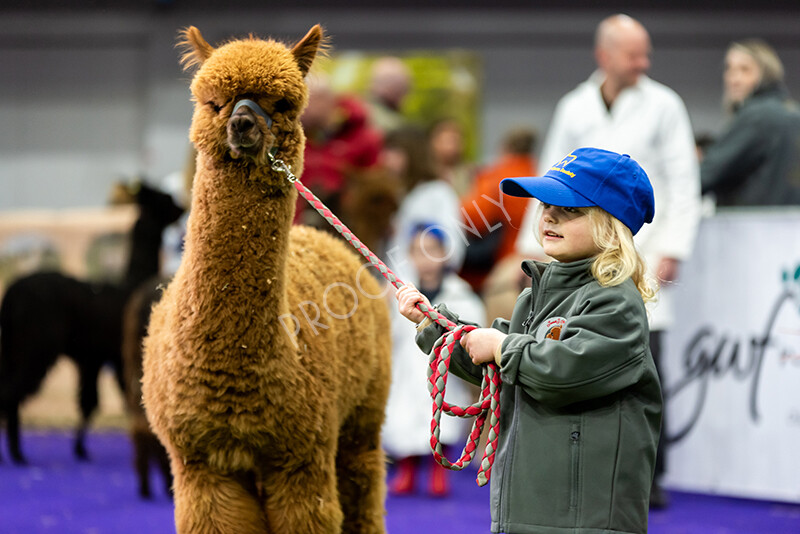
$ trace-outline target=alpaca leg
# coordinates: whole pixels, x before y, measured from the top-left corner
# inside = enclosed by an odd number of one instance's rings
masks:
[[[271,531],[289,534],[337,534],[341,532],[343,517],[337,494],[334,457],[332,451],[315,453],[300,463],[292,462],[292,468],[279,471],[271,471],[265,475],[266,503],[267,515]],[[315,450],[326,451],[333,448],[321,446]]]
[[[151,497],[149,477],[149,456],[148,435],[139,430],[134,430],[132,437],[134,449],[134,460],[135,470],[138,476],[139,488],[139,496],[147,500]]]
[[[2,368],[0,368],[0,394],[2,398],[2,414],[5,414],[10,454],[13,462],[19,465],[28,464],[22,452],[20,442],[20,430],[19,407],[22,401],[37,391],[48,370],[55,361],[58,354],[52,347],[58,342],[44,336],[26,336],[6,325],[5,336],[2,340]],[[18,334],[12,337],[11,332]]]
[[[96,365],[84,365],[79,368],[79,378],[80,386],[79,401],[82,418],[76,431],[74,450],[75,456],[80,460],[88,460],[88,456],[85,445],[85,439],[91,416],[98,403],[98,396],[97,383],[100,367]]]
[[[242,475],[234,476],[211,471],[209,467],[201,464],[191,464],[186,466],[180,460],[171,462],[175,476],[175,522],[177,534],[264,534],[268,532],[266,519],[257,498],[254,477]]]
[[[161,468],[161,475],[164,479],[164,489],[169,497],[173,498],[175,494],[174,492],[172,476],[172,472],[169,467],[169,459],[167,456],[167,451],[153,435],[154,446],[156,449],[155,454],[158,460],[158,464]]]
[[[88,461],[89,459],[85,444],[85,440],[88,427],[88,423],[84,418],[79,424],[79,425],[76,429],[74,445],[74,454],[76,458],[82,461]]]
[[[385,458],[380,443],[380,428],[384,413],[372,413],[365,410],[358,410],[342,431],[339,443],[339,453],[337,459],[338,484],[341,503],[345,518],[343,524],[343,533],[374,534],[385,532],[384,516],[385,484]]]
[[[160,468],[166,493],[168,495],[172,498],[174,494],[173,483],[173,478],[170,466],[170,463],[167,451],[155,435],[150,433],[149,437],[150,447],[149,453],[151,457],[155,459]]]
[[[19,412],[19,402],[12,401],[7,404],[6,410],[7,422],[7,429],[10,455],[14,463],[18,465],[26,465],[28,462],[21,450],[20,441]]]
[[[11,389],[6,383],[5,371],[2,367],[2,354],[0,351],[0,425],[5,421],[8,428],[9,409],[10,400],[9,400]],[[0,441],[2,437],[2,426],[0,426]],[[2,453],[0,453],[0,462],[2,462]]]

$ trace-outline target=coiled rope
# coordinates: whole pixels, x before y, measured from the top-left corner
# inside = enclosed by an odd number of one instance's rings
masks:
[[[499,405],[500,379],[497,367],[493,362],[484,367],[480,398],[474,404],[464,407],[449,404],[444,400],[451,356],[462,336],[476,327],[469,325],[458,326],[436,310],[418,302],[416,307],[433,321],[445,328],[446,332],[435,344],[429,360],[428,379],[428,389],[433,402],[430,445],[436,462],[447,469],[460,470],[467,466],[473,457],[487,418],[491,421],[484,454],[476,479],[478,486],[483,486],[489,481],[498,443],[500,409]],[[272,170],[283,174],[319,214],[326,220],[397,289],[406,285],[346,227],[292,172],[290,167],[280,159],[274,158],[274,150],[268,153]],[[460,458],[455,462],[451,462],[445,457],[439,438],[441,413],[459,417],[476,417]]]

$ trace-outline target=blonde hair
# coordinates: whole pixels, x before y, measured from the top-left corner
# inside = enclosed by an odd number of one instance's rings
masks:
[[[601,251],[592,265],[592,274],[597,279],[601,286],[609,287],[618,285],[631,278],[645,302],[655,300],[656,287],[648,280],[646,263],[635,247],[631,230],[618,219],[601,208],[591,207],[582,209],[589,218],[594,242]]]
[[[771,86],[782,83],[784,79],[784,68],[782,62],[773,48],[765,42],[759,39],[749,39],[731,43],[728,48],[727,52],[734,50],[744,53],[751,57],[757,65],[760,72],[760,78],[753,90],[751,94],[762,88]],[[733,101],[724,93],[722,105],[725,111],[729,113],[735,112],[742,103],[739,101]]]
[[[592,265],[591,273],[602,287],[611,287],[619,285],[629,278],[631,278],[644,301],[649,302],[655,299],[657,285],[650,280],[647,274],[647,267],[643,258],[635,247],[631,230],[618,219],[599,207],[575,208],[589,218],[593,240],[600,251]],[[544,206],[540,203],[538,207],[537,219],[541,217]],[[536,231],[537,238],[541,245],[540,237]]]
[[[757,39],[748,39],[741,41],[731,43],[728,50],[736,49],[750,55],[755,61],[761,72],[761,79],[760,86],[769,85],[784,81],[784,69],[782,63],[774,49],[764,41]]]

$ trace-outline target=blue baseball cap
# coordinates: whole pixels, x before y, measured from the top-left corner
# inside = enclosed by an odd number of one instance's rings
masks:
[[[541,177],[507,178],[501,181],[500,188],[503,193],[517,197],[534,197],[547,204],[564,207],[600,207],[618,219],[636,234],[644,223],[652,222],[655,210],[653,189],[645,172],[638,163],[628,155],[590,147],[575,149],[553,166]]]

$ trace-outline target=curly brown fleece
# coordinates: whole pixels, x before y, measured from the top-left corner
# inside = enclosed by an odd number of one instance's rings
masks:
[[[293,49],[273,40],[247,39],[231,41],[215,49],[192,26],[184,32],[185,63],[200,66],[190,87],[196,103],[190,136],[199,153],[183,263],[152,314],[144,357],[143,396],[149,422],[169,452],[175,483],[175,519],[178,533],[384,533],[384,459],[379,440],[390,377],[389,318],[381,288],[349,246],[327,234],[302,227],[291,227],[296,196],[293,186],[267,165],[269,146],[300,175],[305,138],[298,119],[308,99],[304,79],[323,40],[322,29],[316,25]],[[264,119],[244,107],[232,114],[235,102],[243,97],[257,102],[275,122],[269,130]]]

